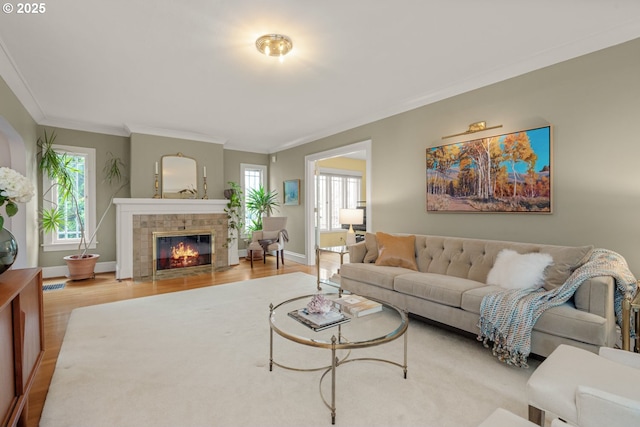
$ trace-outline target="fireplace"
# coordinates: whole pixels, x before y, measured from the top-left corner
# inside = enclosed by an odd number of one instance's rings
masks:
[[[224,199],[163,199],[141,198],[117,198],[113,200],[116,207],[116,278],[120,280],[131,278],[136,281],[145,280],[152,280],[154,271],[153,232],[175,232],[179,231],[183,234],[204,230],[211,231],[215,234],[215,257],[213,270],[228,268],[232,259],[237,265],[237,240],[226,245],[229,232],[227,215],[224,210],[228,201]],[[181,270],[185,274],[192,274],[191,269],[173,269],[173,275],[178,276]],[[212,272],[209,270],[202,273]]]
[[[181,230],[179,231],[169,231],[153,232],[153,278],[171,275],[177,272],[182,274],[188,271],[199,273],[212,270],[215,266],[215,232],[211,230]]]

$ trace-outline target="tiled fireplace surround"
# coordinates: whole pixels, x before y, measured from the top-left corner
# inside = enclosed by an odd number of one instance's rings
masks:
[[[116,267],[116,279],[132,278],[136,280],[149,279],[153,276],[153,231],[182,231],[212,229],[215,235],[215,268],[223,268],[229,266],[229,253],[237,250],[236,244],[229,248],[223,247],[226,243],[228,234],[227,217],[224,211],[227,200],[206,200],[146,199],[126,199],[121,198],[113,200],[116,207],[116,238],[117,242]]]
[[[153,275],[153,232],[184,231],[188,234],[189,230],[213,230],[215,250],[215,269],[228,266],[228,255],[226,249],[222,245],[226,243],[227,229],[227,216],[223,214],[153,214],[149,215],[133,215],[133,279],[147,279]]]

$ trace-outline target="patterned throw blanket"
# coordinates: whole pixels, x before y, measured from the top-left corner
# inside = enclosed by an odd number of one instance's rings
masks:
[[[593,277],[611,275],[615,281],[615,292],[614,303],[617,322],[621,326],[622,316],[622,303],[625,297],[634,296],[637,290],[637,283],[624,258],[617,253],[604,249],[594,249],[588,261],[576,269],[563,285],[550,291],[532,288],[518,290],[500,291],[485,296],[481,302],[478,340],[488,347],[487,340],[493,341],[493,355],[503,362],[521,367],[528,367],[527,358],[530,352],[532,330],[536,322],[546,309],[558,306],[569,300],[584,281]]]

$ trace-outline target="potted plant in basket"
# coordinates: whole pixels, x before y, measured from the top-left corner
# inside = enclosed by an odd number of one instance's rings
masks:
[[[120,158],[114,157],[110,152],[103,169],[104,179],[111,187],[114,183],[119,185],[111,195],[109,203],[99,220],[92,234],[87,236],[84,222],[81,213],[82,205],[74,193],[76,183],[73,178],[74,169],[71,164],[72,158],[66,154],[55,151],[53,147],[56,138],[55,131],[48,135],[45,129],[44,137],[37,140],[39,162],[38,166],[40,171],[47,174],[54,184],[49,189],[43,189],[43,198],[50,196],[52,189],[56,188],[59,196],[58,201],[49,200],[52,208],[42,209],[41,214],[41,227],[44,232],[54,232],[63,227],[70,221],[76,221],[79,232],[78,253],[63,257],[69,269],[69,276],[73,281],[95,277],[94,268],[100,255],[87,252],[113,203],[113,197],[129,183],[122,173],[124,164]],[[70,202],[70,212],[66,212],[62,207],[58,205],[57,201],[64,203]]]

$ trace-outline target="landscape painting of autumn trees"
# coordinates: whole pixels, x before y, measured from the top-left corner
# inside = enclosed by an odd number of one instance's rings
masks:
[[[428,148],[426,152],[426,203],[428,212],[520,212],[551,213],[551,126],[539,128],[446,145]]]

